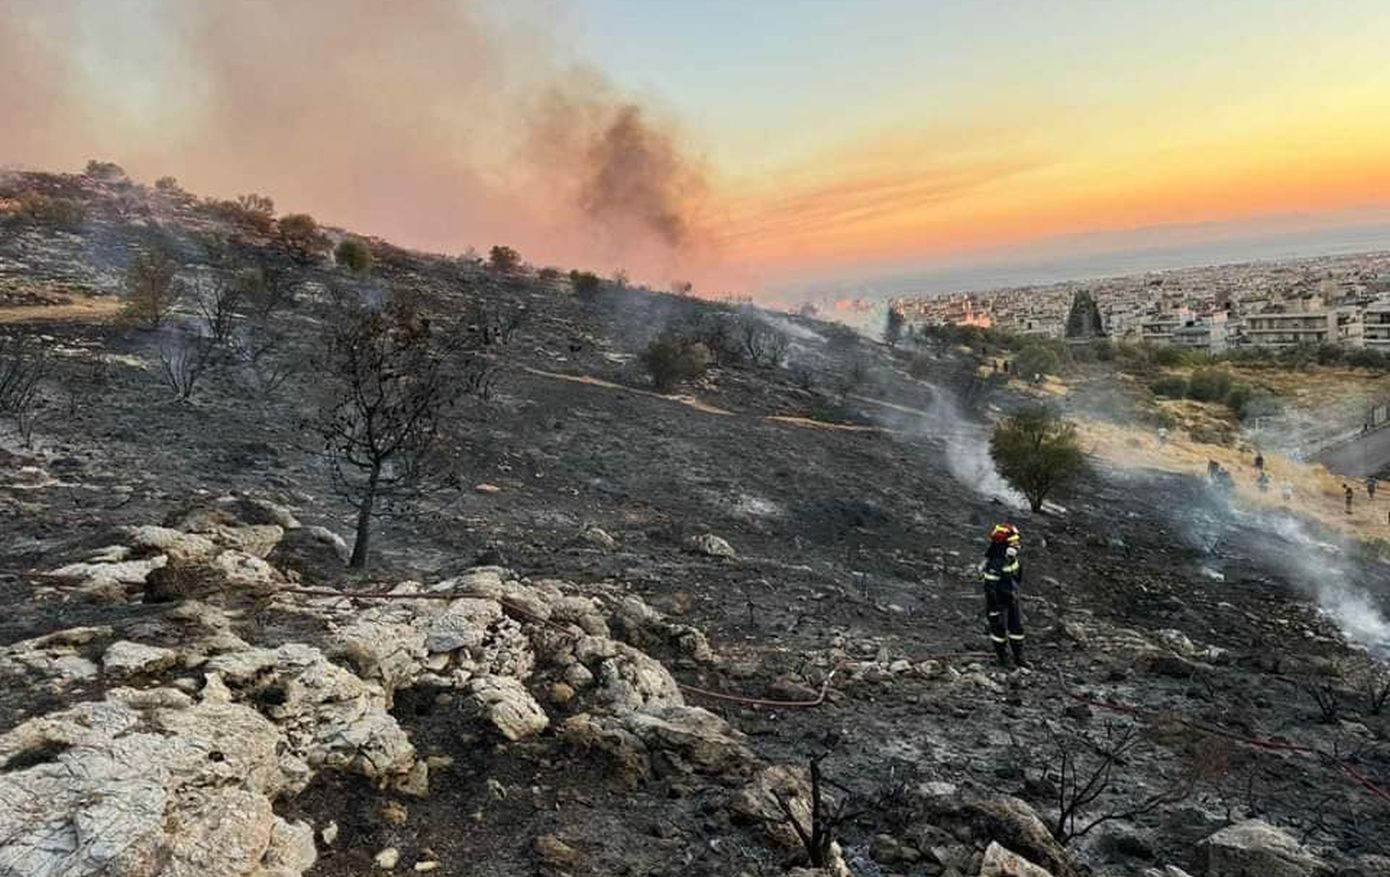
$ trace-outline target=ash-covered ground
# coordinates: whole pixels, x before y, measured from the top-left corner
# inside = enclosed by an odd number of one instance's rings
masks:
[[[818,760],[836,849],[827,868],[860,875],[1028,874],[1002,847],[1053,873],[1390,873],[1390,704],[1374,702],[1387,670],[1366,651],[1383,645],[1387,570],[1298,520],[1233,508],[1193,478],[1099,467],[1050,515],[1014,506],[987,464],[987,420],[1017,400],[977,376],[970,351],[938,349],[930,383],[908,376],[904,354],[825,324],[609,285],[583,299],[563,279],[491,272],[471,261],[407,253],[375,241],[373,271],[357,276],[323,258],[292,260],[272,235],[239,226],[190,199],[87,178],[10,176],[6,196],[37,188],[84,202],[85,219],[66,231],[10,217],[0,227],[0,286],[21,321],[2,327],[41,342],[52,360],[27,443],[12,431],[2,453],[0,692],[0,874],[596,874],[778,875],[809,861],[778,799],[810,830],[808,766]],[[355,513],[336,493],[311,423],[322,394],[313,356],[339,295],[364,300],[402,294],[442,317],[465,313],[474,330],[516,322],[510,341],[488,349],[496,370],[492,399],[467,405],[447,425],[453,481],[378,526],[370,570],[350,573],[331,534],[350,538]],[[136,253],[158,246],[173,252],[187,284],[252,264],[280,270],[290,297],[264,331],[281,384],[229,367],[210,371],[184,402],[161,379],[161,355],[200,325],[191,296],[164,328],[149,332],[70,305],[117,296]],[[786,337],[780,363],[725,362],[673,397],[653,392],[637,354],[661,332],[692,332],[722,317]],[[989,526],[1007,518],[1023,530],[1029,673],[991,665],[975,568]],[[455,598],[344,599],[284,592],[303,585],[343,591],[430,591]]]

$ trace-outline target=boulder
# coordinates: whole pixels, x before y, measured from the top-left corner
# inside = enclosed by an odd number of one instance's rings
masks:
[[[689,551],[711,557],[724,558],[737,558],[737,553],[727,541],[722,538],[708,533],[690,536],[686,541],[686,547]]]
[[[194,561],[207,560],[219,550],[212,540],[203,535],[188,533],[166,527],[146,525],[127,528],[126,537],[130,546],[142,555],[158,553],[166,554],[175,561]]]
[[[1053,877],[1047,870],[1033,863],[995,842],[991,842],[985,851],[979,872],[979,877]]]
[[[129,587],[143,585],[152,572],[166,565],[170,561],[166,555],[160,554],[150,557],[133,560],[120,560],[112,562],[90,562],[70,564],[51,571],[52,575],[77,580],[79,590],[107,598],[121,598]]]
[[[718,716],[699,707],[673,706],[650,711],[634,712],[622,717],[626,730],[643,743],[648,752],[661,754],[660,764],[681,773],[720,775],[744,772],[755,762],[754,757],[743,742],[743,737]]]
[[[98,666],[78,651],[98,638],[111,635],[110,627],[81,627],[70,629],[15,643],[0,650],[0,675],[21,678],[27,681],[41,679],[55,690],[62,690],[70,684],[85,682],[95,679],[99,673]]]
[[[549,724],[549,717],[517,678],[498,676],[483,676],[472,680],[468,686],[468,699],[507,740],[516,741],[543,731]]]
[[[930,822],[943,827],[968,831],[969,835],[986,842],[997,842],[1006,849],[1020,855],[1054,875],[1069,877],[1077,872],[1066,852],[1053,836],[1044,822],[1027,803],[1015,797],[1002,795],[929,794],[926,786],[918,791],[922,798],[923,816]]]
[[[606,551],[614,549],[617,544],[616,539],[604,530],[594,525],[588,525],[581,529],[578,536],[579,541],[598,549]]]
[[[599,751],[607,754],[616,764],[619,777],[626,787],[635,788],[639,780],[649,775],[651,767],[650,757],[644,743],[617,721],[609,717],[597,717],[587,713],[581,713],[567,719],[559,729],[560,736],[570,743],[582,749]]]
[[[127,641],[118,641],[109,646],[104,653],[102,659],[103,670],[110,675],[122,676],[155,673],[172,667],[179,659],[178,653],[171,649]]]
[[[1307,877],[1329,871],[1328,867],[1304,848],[1288,833],[1261,820],[1248,820],[1227,827],[1213,834],[1199,844],[1198,851],[1206,877]]]
[[[305,580],[311,582],[332,583],[345,567],[350,557],[350,549],[344,539],[332,531],[320,526],[309,526],[286,530],[282,537],[265,559],[277,568],[295,571]]]
[[[599,638],[586,638],[586,643],[603,651],[611,650],[611,656],[601,660],[596,671],[597,684],[596,695],[600,705],[612,712],[619,713],[684,705],[684,699],[675,680],[664,666],[646,654],[628,645],[611,641],[591,642]],[[579,651],[581,663],[588,664]]]
[[[228,496],[217,499],[217,503],[242,523],[252,525],[276,525],[287,531],[301,528],[301,524],[290,510],[282,506],[262,498]]]

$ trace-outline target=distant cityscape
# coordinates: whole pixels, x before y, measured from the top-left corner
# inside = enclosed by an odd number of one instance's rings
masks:
[[[1390,252],[1181,269],[1104,279],[1054,283],[982,292],[894,297],[886,305],[901,312],[912,326],[960,325],[994,329],[1015,334],[1064,338],[1071,305],[1079,293],[1089,294],[1096,302],[1105,334],[1111,338],[1219,352],[1242,345],[1278,348],[1307,344],[1330,344],[1390,351]],[[884,308],[882,302],[856,300],[837,304],[837,310],[865,313]]]

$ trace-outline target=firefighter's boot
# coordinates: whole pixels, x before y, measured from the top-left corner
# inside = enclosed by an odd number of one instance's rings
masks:
[[[1008,668],[1011,666],[1009,652],[1005,644],[1000,642],[994,642],[993,646],[997,661],[1001,667]]]
[[[1023,644],[1022,640],[1013,639],[1009,644],[1011,648],[1014,663],[1019,668],[1027,668],[1031,666],[1025,658],[1023,648]]]

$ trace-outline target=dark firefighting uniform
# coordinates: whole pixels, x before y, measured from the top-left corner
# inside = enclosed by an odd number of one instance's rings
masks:
[[[1018,598],[1018,592],[1022,577],[1020,561],[1017,556],[1010,558],[1007,553],[1007,546],[1001,543],[991,543],[982,568],[981,574],[985,595],[989,636],[1002,661],[1006,644],[1011,647],[1016,660],[1021,660],[1024,632]]]

